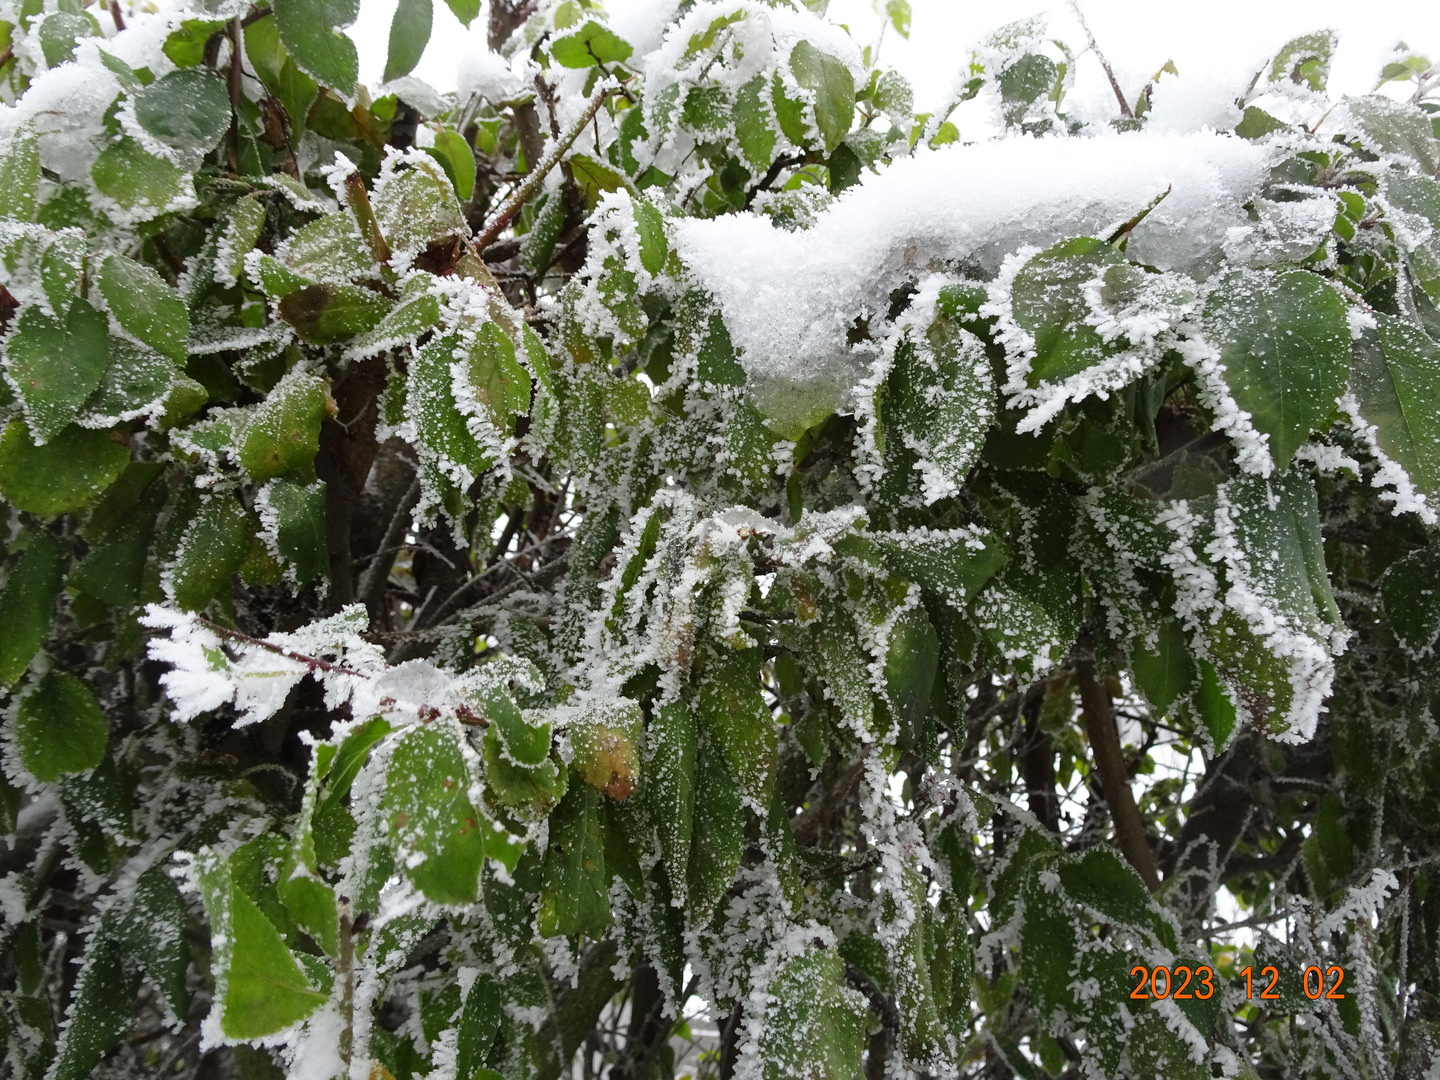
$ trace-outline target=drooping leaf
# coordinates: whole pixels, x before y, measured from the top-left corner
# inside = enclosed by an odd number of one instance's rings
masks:
[[[273,6],[274,17],[280,40],[290,55],[301,69],[320,83],[347,97],[354,93],[358,72],[358,54],[354,44],[342,30],[355,20],[359,12],[359,0],[278,0]]]
[[[91,933],[75,986],[67,1027],[60,1039],[55,1062],[48,1074],[56,1080],[83,1080],[130,1029],[136,1019],[131,1002],[138,988],[135,978],[127,971],[113,913],[107,913]]]
[[[611,917],[608,890],[610,879],[606,866],[598,812],[599,793],[588,785],[574,783],[549,818],[550,835],[543,864],[541,895],[537,925],[543,936],[587,934],[598,938]]]
[[[788,62],[798,84],[813,94],[815,122],[827,154],[833,152],[849,131],[854,117],[855,87],[850,70],[844,63],[806,41],[800,41],[792,51]]]
[[[177,363],[184,363],[188,353],[187,345],[190,326],[189,314],[182,299],[153,269],[123,256],[111,255],[102,262],[97,284],[109,310],[124,331]]]
[[[1433,545],[1410,553],[1390,566],[1381,580],[1381,592],[1385,613],[1403,649],[1413,657],[1421,659],[1430,654],[1440,634],[1440,548]]]
[[[485,410],[490,421],[500,433],[509,433],[515,417],[526,412],[530,405],[530,376],[517,360],[514,345],[497,323],[487,321],[478,328],[468,354],[469,384],[478,402]]]
[[[383,79],[387,82],[409,74],[419,62],[431,35],[433,12],[433,0],[401,0],[397,5],[390,29],[388,54]]]
[[[1440,383],[1440,347],[1420,328],[1404,320],[1377,312],[1378,329],[1374,332],[1365,331],[1354,346],[1351,385],[1363,421],[1375,427],[1374,438],[1385,455],[1402,467],[1413,484],[1429,498],[1440,498]]]
[[[860,1080],[864,1075],[862,1052],[870,1016],[860,995],[844,983],[844,963],[835,952],[816,948],[786,962],[768,988],[770,1004],[764,1016],[753,1021],[758,1038],[755,1050],[764,1080]]]
[[[1059,382],[1100,362],[1111,350],[1091,321],[1091,311],[1084,294],[1084,286],[1106,267],[1120,263],[1120,256],[1111,246],[1096,238],[1084,237],[1062,242],[1030,258],[1016,275],[1012,288],[1012,303],[1015,322],[1034,338],[1035,354],[1025,381],[1033,388],[1043,382]]]
[[[63,584],[68,552],[63,542],[48,531],[35,534],[12,569],[0,598],[0,685],[8,689],[19,680],[49,635],[54,613],[55,601]]]

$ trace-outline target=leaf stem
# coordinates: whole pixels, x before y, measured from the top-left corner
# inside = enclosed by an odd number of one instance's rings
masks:
[[[1112,67],[1100,49],[1079,5],[1078,0],[1071,0],[1071,6],[1086,36],[1088,46],[1100,62],[1118,102],[1122,115],[1126,118],[1133,118],[1134,114],[1119,84]]]
[[[478,236],[470,243],[477,256],[494,242],[529,200],[538,193],[547,174],[561,161],[565,154],[594,117],[614,87],[607,86],[597,90],[571,128],[562,134],[552,148],[531,171],[518,189],[506,202]]]

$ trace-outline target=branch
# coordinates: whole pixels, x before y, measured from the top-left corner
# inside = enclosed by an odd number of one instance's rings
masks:
[[[315,657],[293,651],[267,641],[224,626],[197,615],[195,621],[224,639],[236,641],[259,648],[303,664],[312,672],[317,670],[353,676],[367,680],[371,677],[365,673]]]
[[[420,481],[418,475],[396,506],[375,557],[363,574],[356,599],[365,605],[373,623],[377,618],[378,608],[401,540],[409,523],[410,514],[420,497]],[[388,551],[390,558],[384,558]]]
[[[1122,115],[1127,118],[1133,118],[1134,114],[1120,86],[1111,66],[1099,48],[1094,36],[1079,6],[1078,0],[1071,0],[1071,5],[1087,38],[1088,47],[1093,51],[1103,68],[1118,102]]]
[[[1102,790],[1115,826],[1116,840],[1126,858],[1152,892],[1159,890],[1160,883],[1155,863],[1131,789],[1114,719],[1109,694],[1097,679],[1093,658],[1083,655],[1077,658],[1076,670],[1086,731],[1101,780]]]
[[[528,201],[538,193],[547,174],[561,161],[565,154],[588,125],[614,88],[604,86],[594,94],[576,122],[559,139],[547,154],[530,172],[519,188],[497,213],[481,234],[471,242],[474,251],[479,255],[501,234]]]

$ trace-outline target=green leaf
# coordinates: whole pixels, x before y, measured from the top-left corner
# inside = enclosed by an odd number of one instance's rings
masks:
[[[441,163],[429,156],[410,161],[408,168],[383,175],[375,185],[372,202],[377,221],[388,243],[398,253],[421,254],[431,243],[450,237],[468,237],[469,231],[456,193]]]
[[[54,1065],[46,1075],[53,1080],[81,1080],[90,1075],[108,1051],[118,1043],[136,1022],[133,1000],[138,989],[137,979],[126,972],[121,942],[117,938],[114,913],[107,912],[92,931],[76,981],[71,1005],[67,1012],[68,1024],[59,1041]]]
[[[1091,323],[1092,316],[1084,287],[1105,268],[1122,262],[1120,255],[1106,242],[1088,236],[1064,241],[1030,258],[1016,275],[1012,288],[1013,317],[1019,326],[1033,336],[1036,350],[1026,377],[1027,386],[1036,387],[1043,382],[1059,382],[1098,363],[1112,351]]]
[[[532,767],[518,764],[507,753],[496,726],[487,731],[482,742],[482,754],[488,794],[492,794],[500,804],[527,818],[544,818],[565,793],[569,772],[562,772],[553,759],[548,756]]]
[[[161,993],[169,1010],[177,1017],[185,1017],[191,1000],[185,976],[190,962],[190,949],[185,936],[189,916],[185,902],[175,882],[161,865],[153,865],[136,879],[130,901],[118,929],[127,958],[139,967]]]
[[[166,145],[187,154],[203,155],[216,146],[229,128],[231,114],[229,97],[224,80],[214,72],[202,67],[191,67],[169,72],[133,96],[136,120],[145,131]]]
[[[1413,160],[1425,174],[1434,177],[1440,170],[1440,150],[1429,115],[1417,106],[1376,94],[1356,98],[1346,97],[1343,102],[1363,133],[1363,141],[1371,148],[1381,152],[1405,156]]]
[[[697,699],[700,735],[718,747],[731,775],[737,780],[741,791],[763,812],[769,805],[778,748],[778,735],[773,717],[761,693],[760,682],[761,648],[723,649],[704,664]]]
[[[474,152],[464,136],[446,127],[436,134],[434,145],[426,149],[442,166],[460,203],[468,203],[474,192],[476,173],[476,162]]]
[[[1297,448],[1308,440],[1311,431],[1327,429],[1336,412],[1336,402],[1344,391],[1350,356],[1350,332],[1343,300],[1318,276],[1301,270],[1278,273],[1233,271],[1223,276],[1205,304],[1206,337],[1219,348],[1225,382],[1240,408],[1250,413],[1255,429],[1267,436],[1270,453],[1278,470],[1287,468]]]
[[[938,636],[923,608],[918,605],[904,612],[893,624],[885,644],[884,675],[887,695],[900,727],[901,745],[929,757],[926,744],[934,742],[934,729],[928,722],[932,689],[937,670],[939,647]]]
[[[36,532],[11,571],[0,599],[0,686],[10,688],[23,676],[29,665],[48,637],[54,613],[54,604],[62,586],[69,552],[65,544],[50,532]]]
[[[488,465],[489,458],[469,429],[455,399],[450,365],[454,362],[457,350],[466,355],[458,333],[433,339],[420,349],[412,365],[407,385],[406,418],[415,422],[423,450],[432,456],[447,473],[456,465],[467,471],[472,477],[480,474]]]
[[[52,782],[67,774],[89,771],[100,763],[108,746],[109,726],[89,686],[74,674],[53,667],[19,703],[15,721],[15,737],[21,763],[32,776],[43,782]]]
[[[758,1053],[763,1080],[861,1080],[865,1075],[861,1057],[871,1016],[859,994],[844,984],[844,963],[836,952],[816,948],[786,962],[767,988],[769,1003],[763,1016],[746,1020],[747,1030],[758,1036]]]
[[[173,566],[169,570],[169,590],[175,603],[184,610],[201,611],[216,595],[228,594],[231,575],[239,568],[247,553],[254,535],[250,519],[233,495],[214,493],[205,498],[196,514],[186,526]]]
[[[284,1029],[312,1014],[329,996],[315,989],[274,925],[232,878],[229,862],[207,848],[202,848],[195,861],[201,883],[201,893],[210,922],[215,949],[212,964],[217,977],[219,1028],[227,1038],[239,1040],[257,1039]]]
[[[391,25],[389,37],[388,56],[382,80],[388,82],[409,74],[419,62],[432,33],[433,9],[432,0],[399,0]]]
[[[32,125],[27,123],[21,125],[12,136],[6,151],[0,155],[0,218],[24,221],[36,221],[37,199],[41,170],[37,136]]]
[[[244,274],[244,257],[254,248],[263,229],[266,218],[265,204],[255,195],[249,195],[235,201],[225,226],[223,250],[226,260],[225,264],[216,266],[216,275],[237,282]]]
[[[469,384],[477,401],[484,409],[492,425],[502,436],[511,433],[515,418],[529,410],[531,389],[529,374],[516,358],[515,346],[497,323],[487,321],[478,327],[467,357]]]
[[[924,588],[941,596],[954,607],[962,611],[968,600],[979,592],[1009,558],[1006,548],[994,537],[969,528],[945,531],[920,528],[871,534],[871,538],[880,550],[887,568],[894,574],[920,583]]]
[[[19,393],[32,433],[42,445],[57,437],[77,415],[85,401],[98,386],[110,362],[109,337],[106,318],[81,297],[74,298],[63,321],[47,315],[35,304],[21,310],[6,348],[5,362],[11,381]]]
[[[586,154],[575,153],[570,156],[571,170],[580,189],[587,209],[593,210],[604,193],[619,191],[625,188],[625,180],[619,173]]]
[[[1440,346],[1421,329],[1412,323],[1377,312],[1377,331],[1365,331],[1354,346],[1351,385],[1362,419],[1375,428],[1374,436],[1382,452],[1405,470],[1414,486],[1431,499],[1440,498],[1440,388]]]
[[[662,214],[659,207],[645,198],[634,200],[632,206],[640,242],[640,261],[645,270],[653,275],[658,275],[663,269],[669,253],[668,242],[665,234]]]
[[[254,481],[261,482],[289,473],[307,470],[317,453],[321,426],[327,415],[328,395],[325,382],[318,377],[296,370],[287,375],[246,418],[239,433],[237,459]]]
[[[129,451],[106,431],[69,427],[42,446],[35,446],[23,420],[10,421],[0,438],[0,496],[18,509],[49,518],[80,508],[94,499],[120,476],[129,460]]]
[[[485,834],[491,822],[472,805],[469,794],[473,779],[459,744],[459,734],[454,725],[435,722],[413,728],[395,742],[385,774],[385,790],[381,806],[391,842],[397,849],[397,861],[420,892],[436,904],[459,906],[476,902],[480,872],[485,856]]]
[[[439,321],[440,315],[439,299],[434,295],[426,292],[403,299],[376,326],[359,337],[349,347],[349,354],[365,356],[391,348],[403,342],[412,342]]]
[[[694,714],[684,700],[676,699],[663,704],[654,710],[646,738],[647,753],[649,757],[643,795],[657,831],[662,861],[679,897],[683,902],[693,833],[697,731]]]
[[[1002,100],[1012,107],[1006,110],[1007,118],[1013,123],[1023,115],[1025,108],[1046,95],[1055,84],[1059,74],[1056,64],[1047,56],[1037,53],[1025,53],[1001,71],[998,81]]]
[[[904,38],[909,39],[912,16],[911,6],[908,0],[886,0],[885,11],[896,31]]]
[[[508,754],[517,764],[529,767],[540,765],[550,754],[552,737],[551,724],[543,722],[535,725],[526,719],[508,691],[501,687],[495,687],[485,697],[482,703],[484,716],[498,731]]]
[[[815,122],[827,154],[832,153],[849,131],[854,119],[855,88],[850,70],[844,63],[806,41],[801,41],[792,50],[789,63],[798,84],[813,94]]]
[[[466,28],[478,16],[481,5],[481,0],[447,0],[448,5],[455,16]]]
[[[476,976],[465,996],[457,1025],[458,1031],[455,1050],[456,1077],[484,1080],[483,1074],[489,1071],[483,1068],[483,1063],[500,1030],[505,997],[502,987],[491,975],[482,972]],[[476,1078],[477,1071],[482,1075]]]
[[[1160,623],[1154,649],[1140,642],[1131,651],[1131,665],[1137,684],[1151,704],[1160,712],[1168,712],[1173,704],[1193,688],[1198,677],[1198,672],[1185,635],[1179,624],[1173,618],[1166,618]]]
[[[754,172],[761,173],[769,168],[773,159],[776,135],[771,126],[769,114],[762,99],[765,86],[764,75],[757,75],[741,86],[737,94],[734,110],[736,137],[746,162]]]
[[[349,339],[374,328],[380,324],[391,309],[391,303],[384,297],[364,287],[323,282],[304,287],[285,295],[278,305],[279,315],[294,327],[301,338],[313,344],[327,344]]]
[[[569,68],[594,67],[597,63],[610,64],[622,62],[629,58],[633,51],[632,46],[603,25],[593,20],[588,20],[577,30],[554,40],[550,45],[551,56],[560,65]]]
[[[145,490],[138,503],[92,547],[85,559],[70,575],[68,584],[112,605],[129,608],[137,602],[159,511],[165,500],[166,490],[163,484],[150,484]]]
[[[1420,660],[1430,655],[1440,634],[1440,546],[1433,545],[1412,552],[1391,565],[1381,579],[1381,594],[1385,614],[1402,648],[1415,659]]]
[[[191,19],[182,20],[179,28],[171,32],[162,46],[163,53],[179,68],[192,68],[203,61],[205,45],[213,34],[227,26],[224,20]]]
[[[154,269],[123,256],[111,255],[104,259],[96,282],[109,310],[124,331],[179,364],[183,364],[188,356],[189,313],[179,294],[167,285]]]
[[[853,731],[861,737],[868,737],[874,731],[874,705],[868,667],[869,659],[862,650],[856,635],[854,619],[846,609],[838,604],[826,603],[823,607],[823,619],[814,633],[815,658],[828,693]]]
[[[354,95],[358,74],[358,54],[354,43],[342,31],[358,17],[360,0],[274,0],[272,8],[280,40],[299,68],[319,82],[346,97]]]
[[[304,130],[307,116],[319,93],[318,84],[299,68],[282,46],[275,18],[255,20],[244,29],[245,53],[265,89],[280,102],[290,122],[291,145],[297,144]]]
[[[549,838],[542,868],[542,882],[537,924],[541,936],[585,934],[599,940],[610,920],[609,885],[598,813],[599,794],[587,785],[573,784],[549,818]]]
[[[67,230],[55,235],[54,239],[47,245],[41,258],[40,269],[41,284],[51,308],[57,318],[65,318],[75,297],[83,273],[85,257],[88,246],[84,235],[75,230]]]
[[[1286,81],[1320,92],[1324,92],[1329,75],[1331,59],[1338,41],[1337,35],[1332,31],[1322,31],[1296,37],[1288,42],[1278,51],[1271,64],[1269,79],[1271,83]]]
[[[72,60],[78,40],[91,36],[97,31],[91,20],[82,15],[61,10],[47,14],[40,26],[38,36],[46,68],[53,68]]]
[[[274,551],[286,567],[287,575],[298,586],[329,578],[329,555],[326,532],[326,486],[323,480],[307,485],[286,479],[274,479],[257,494],[257,507],[272,541]]]
[[[118,203],[123,210],[134,212],[148,211],[147,216],[153,217],[189,200],[193,195],[193,182],[182,169],[147,152],[138,141],[128,136],[110,143],[101,151],[91,169],[91,176],[98,190]]]
[[[1273,132],[1287,130],[1288,125],[1255,106],[1246,106],[1241,121],[1236,125],[1235,132],[1237,136],[1249,140],[1257,140]]]

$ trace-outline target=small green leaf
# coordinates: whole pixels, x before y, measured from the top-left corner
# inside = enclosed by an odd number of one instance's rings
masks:
[[[390,839],[397,850],[397,861],[418,890],[436,904],[458,906],[476,902],[480,872],[485,856],[485,835],[492,823],[471,804],[469,793],[473,780],[458,741],[459,736],[453,724],[433,723],[408,730],[394,745],[386,771],[381,808]]]
[[[1313,430],[1325,430],[1336,413],[1336,403],[1344,390],[1350,359],[1350,332],[1343,300],[1318,275],[1303,271],[1272,273],[1233,271],[1225,275],[1211,293],[1205,308],[1206,333],[1220,351],[1225,382],[1240,408],[1250,413],[1255,428],[1268,437],[1270,453],[1277,468],[1283,471]]]
[[[801,41],[791,50],[790,67],[799,85],[814,94],[815,121],[827,154],[833,152],[849,131],[854,117],[855,87],[850,70],[844,63],[827,53],[822,52],[808,41]]]
[[[1381,594],[1385,613],[1402,648],[1418,661],[1431,653],[1440,634],[1440,546],[1433,545],[1412,552],[1391,565],[1381,579]]]
[[[281,103],[289,120],[291,145],[296,145],[303,133],[310,109],[318,97],[319,87],[311,77],[301,70],[282,45],[275,18],[255,20],[244,29],[245,53],[265,89]]]
[[[185,937],[188,919],[186,904],[176,884],[162,866],[156,864],[141,874],[136,881],[129,905],[120,924],[119,931],[126,955],[134,961],[162,994],[169,1009],[175,1016],[185,1016],[191,996],[185,979],[190,960],[190,949]]]
[[[435,144],[426,150],[441,163],[459,201],[464,204],[469,201],[474,192],[476,173],[475,155],[470,145],[462,135],[446,127],[435,134]]]
[[[21,763],[30,774],[42,782],[52,782],[67,774],[87,771],[98,765],[104,756],[108,744],[109,726],[89,686],[74,674],[53,667],[21,701],[16,714],[15,735]]]
[[[754,172],[762,173],[771,166],[777,137],[770,123],[770,117],[762,98],[765,87],[764,75],[756,75],[741,87],[737,93],[734,111],[736,138],[746,162]]]
[[[655,708],[646,738],[649,761],[646,783],[642,793],[658,834],[662,860],[683,901],[693,832],[697,732],[694,714],[684,700],[676,699]]]
[[[129,451],[106,431],[69,427],[41,447],[35,446],[23,420],[12,420],[0,437],[0,496],[18,509],[49,518],[80,508],[93,500],[120,476],[129,460]]]
[[[432,243],[451,237],[468,237],[469,229],[455,191],[440,162],[430,156],[412,160],[406,168],[383,175],[376,184],[372,197],[374,213],[386,240],[397,253],[420,254]]]
[[[482,753],[488,794],[492,794],[501,805],[527,818],[544,818],[565,793],[569,772],[562,772],[553,759],[548,756],[532,767],[520,765],[507,755],[496,726],[486,732],[482,744]]]
[[[275,0],[272,9],[281,42],[299,67],[323,86],[328,86],[346,98],[354,94],[358,75],[358,55],[355,45],[342,29],[353,23],[359,12],[359,0]]]
[[[10,688],[23,676],[31,661],[47,639],[53,619],[55,601],[63,584],[68,552],[63,542],[49,532],[37,532],[11,570],[0,599],[0,686]]]
[[[159,511],[165,500],[166,490],[163,484],[150,484],[145,490],[138,503],[92,547],[85,559],[69,576],[69,584],[111,605],[126,607],[134,605],[138,598]]]
[[[429,293],[422,293],[403,300],[374,327],[356,339],[348,348],[351,355],[368,355],[391,348],[403,342],[412,342],[440,320],[439,298]]]
[[[399,0],[390,28],[388,54],[385,70],[382,79],[387,82],[409,74],[419,62],[432,33],[433,0]]]
[[[497,687],[488,694],[482,704],[483,714],[500,734],[508,754],[517,764],[528,767],[538,766],[548,758],[551,748],[552,733],[550,723],[533,724],[527,721],[507,690]]]
[[[912,16],[911,6],[908,0],[886,0],[885,11],[896,31],[904,38],[909,39]]]
[[[663,269],[669,253],[668,244],[664,229],[663,217],[659,208],[647,199],[642,198],[634,201],[632,205],[640,242],[640,261],[645,270],[653,275],[658,275]]]
[[[183,19],[179,28],[171,32],[162,46],[163,53],[179,68],[192,68],[203,62],[205,45],[214,33],[224,28],[226,24],[223,20],[192,19]]]
[[[1431,499],[1440,498],[1440,346],[1419,327],[1404,320],[1377,312],[1378,330],[1364,332],[1354,346],[1351,385],[1363,420],[1375,428],[1375,438],[1384,454],[1404,468],[1414,486]]]
[[[53,12],[45,16],[40,26],[38,36],[46,68],[53,68],[73,59],[77,42],[96,33],[96,29],[91,20],[82,15],[61,10]]]
[[[75,297],[62,321],[46,314],[33,304],[21,310],[7,344],[5,362],[11,382],[17,389],[33,434],[42,445],[57,437],[77,415],[85,401],[98,386],[110,362],[109,337],[106,318],[81,297]]]
[[[191,67],[169,72],[133,96],[136,120],[145,131],[166,145],[188,154],[202,155],[215,147],[230,126],[230,102],[224,80],[214,72],[202,67]]]
[[[1025,380],[1033,388],[1044,382],[1060,382],[1096,364],[1112,351],[1091,323],[1093,317],[1084,293],[1085,285],[1104,268],[1121,262],[1120,254],[1102,240],[1084,237],[1062,242],[1030,258],[1015,276],[1012,292],[1013,315],[1017,324],[1034,337],[1035,353]]]
[[[633,49],[631,45],[598,22],[589,19],[577,30],[554,40],[550,46],[551,57],[560,65],[569,68],[595,67],[598,63],[609,64],[623,62],[631,56]]]
[[[1281,47],[1272,61],[1269,76],[1269,82],[1287,81],[1319,92],[1324,91],[1330,70],[1330,61],[1338,41],[1337,35],[1332,31],[1321,31],[1294,38]]]
[[[139,987],[137,979],[127,971],[113,913],[107,911],[91,933],[75,985],[72,1003],[68,1012],[68,1024],[59,1041],[54,1064],[46,1075],[53,1080],[84,1080],[136,1022],[132,1004]]]
[[[1420,166],[1422,172],[1433,177],[1440,171],[1440,142],[1436,138],[1430,116],[1416,105],[1375,94],[1361,97],[1344,99],[1346,107],[1363,132],[1363,142],[1377,151],[1409,157]]]

